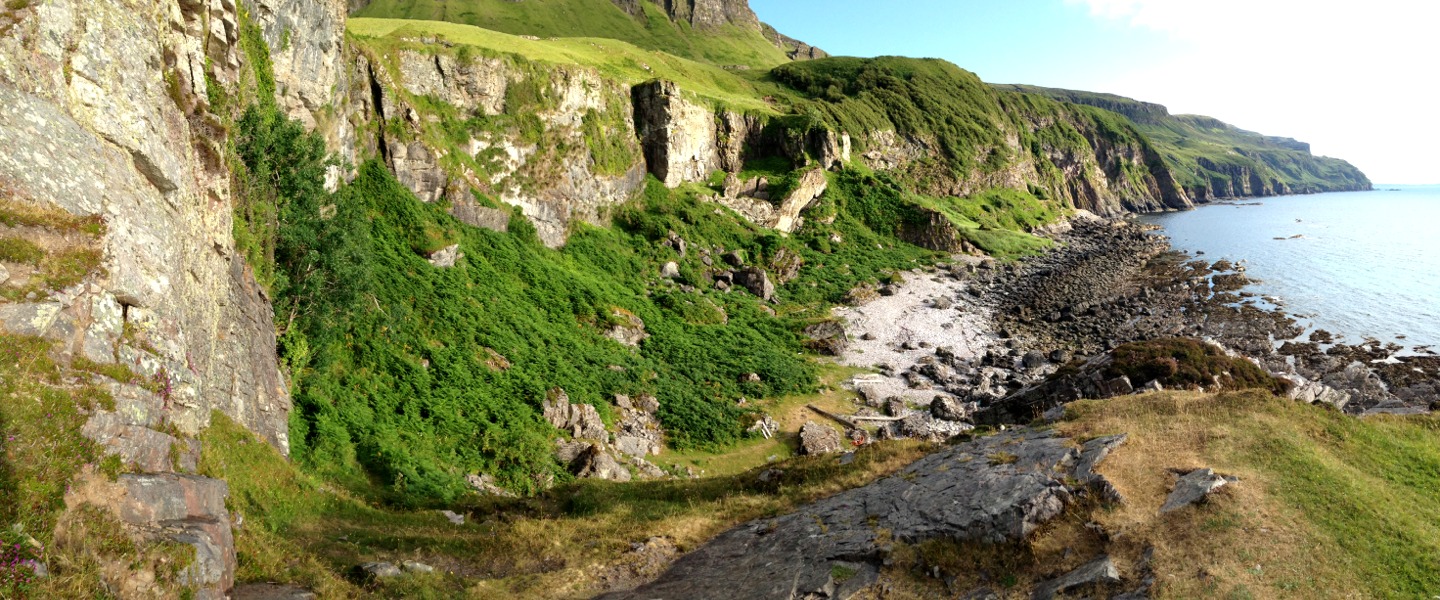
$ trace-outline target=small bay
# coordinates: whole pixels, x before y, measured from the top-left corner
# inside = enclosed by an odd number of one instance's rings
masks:
[[[1440,236],[1435,230],[1440,222],[1440,186],[1386,186],[1373,191],[1262,198],[1201,206],[1193,211],[1147,215],[1141,220],[1161,226],[1175,248],[1214,262],[1223,259],[1244,264],[1250,277],[1261,281],[1248,290],[1280,299],[1286,311],[1301,318],[1302,323],[1343,336],[1344,341],[1357,344],[1370,337],[1408,347],[1440,345]]]

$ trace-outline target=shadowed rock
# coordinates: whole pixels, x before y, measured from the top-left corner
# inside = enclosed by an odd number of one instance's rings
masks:
[[[954,446],[919,460],[896,475],[822,500],[791,514],[747,523],[723,534],[679,560],[656,581],[635,590],[602,596],[610,600],[709,599],[847,598],[875,582],[889,548],[887,539],[911,543],[937,538],[995,543],[1019,540],[1064,511],[1065,505],[1087,490],[1067,486],[1066,479],[1075,480],[1077,465],[1092,467],[1102,459],[1099,448],[1114,448],[1124,437],[1111,438],[1082,452],[1071,447],[1071,442],[1050,432],[1019,429]]]
[[[1194,470],[1179,479],[1160,510],[1160,514],[1169,513],[1204,500],[1208,495],[1221,487],[1233,482],[1230,478],[1219,475],[1209,468]]]

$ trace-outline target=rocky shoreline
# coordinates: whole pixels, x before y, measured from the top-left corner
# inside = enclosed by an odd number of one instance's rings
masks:
[[[1350,414],[1412,414],[1432,411],[1440,386],[1440,358],[1373,341],[1357,344],[1338,343],[1325,331],[1306,332],[1297,319],[1251,291],[1244,266],[1222,261],[1211,263],[1174,251],[1155,227],[1124,219],[1106,220],[1084,214],[1045,233],[1057,243],[1051,252],[1009,265],[969,256],[905,274],[904,282],[881,287],[879,298],[859,306],[836,308],[835,315],[846,322],[851,344],[837,360],[844,365],[876,368],[880,374],[860,376],[850,382],[860,397],[859,417],[885,415],[900,419],[881,423],[875,437],[944,437],[977,424],[1027,423],[1058,403],[1079,398],[1099,398],[1161,388],[1159,383],[1101,376],[1097,367],[1104,366],[1108,352],[1127,343],[1183,338],[1200,339],[1234,357],[1244,357],[1287,384],[1289,396],[1301,401],[1325,403]],[[1049,397],[1038,403],[1026,395],[1065,370],[1067,390],[1046,389]],[[1209,392],[1223,387],[1198,385]]]

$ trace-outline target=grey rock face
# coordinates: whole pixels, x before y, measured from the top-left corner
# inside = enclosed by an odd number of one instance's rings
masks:
[[[627,346],[637,347],[640,343],[649,338],[649,334],[645,331],[645,324],[639,317],[627,311],[616,309],[611,313],[622,322],[613,326],[605,332],[605,336]]]
[[[933,418],[949,421],[962,421],[969,418],[969,413],[956,399],[946,396],[936,396],[932,401],[929,408]]]
[[[636,86],[632,91],[636,127],[650,172],[670,188],[686,182],[702,181],[720,167],[720,158],[715,146],[716,134],[715,118],[711,111],[684,98],[678,85],[672,82],[658,80]]]
[[[765,270],[758,267],[747,267],[735,271],[734,278],[736,285],[742,286],[761,299],[769,302],[774,298],[775,288]]]
[[[832,356],[840,356],[844,354],[849,344],[843,324],[837,321],[826,321],[809,326],[804,329],[804,334],[810,338],[806,345],[822,354]]]
[[[844,599],[875,582],[888,549],[877,537],[876,530],[890,530],[893,539],[911,543],[940,538],[998,543],[1022,538],[1062,512],[1066,504],[1086,490],[1066,487],[1081,454],[1054,433],[1020,429],[957,445],[923,458],[894,476],[827,498],[785,516],[755,521],[730,530],[675,562],[658,580],[633,591],[601,596],[608,599],[768,599],[817,598]]]
[[[569,431],[575,439],[605,440],[607,436],[603,422],[595,408],[587,404],[571,404],[568,397],[563,390],[557,389],[550,392],[550,398],[542,403],[543,415],[556,428]]]
[[[591,446],[578,457],[575,464],[575,475],[582,478],[591,478],[623,482],[630,481],[632,476],[629,470],[598,445]]]
[[[1116,584],[1120,582],[1118,569],[1112,560],[1107,556],[1103,556],[1070,572],[1058,579],[1037,586],[1032,595],[1033,600],[1049,600],[1060,594],[1086,585],[1107,584]]]
[[[844,448],[839,432],[832,428],[812,421],[803,425],[800,431],[801,447],[802,454],[815,455],[838,452]]]
[[[430,255],[429,260],[431,265],[441,268],[450,268],[455,266],[458,260],[464,257],[463,252],[460,252],[458,243],[446,247]]]
[[[1218,475],[1211,469],[1205,468],[1196,470],[1186,474],[1179,479],[1160,510],[1160,514],[1170,513],[1204,500],[1208,495],[1221,487],[1234,482],[1229,478]]]
[[[385,562],[372,562],[359,565],[358,569],[362,574],[371,578],[381,579],[398,577],[403,574],[400,568],[391,563]]]
[[[128,475],[120,475],[118,486],[123,493],[113,501],[113,507],[122,521],[147,537],[165,539],[195,547],[195,560],[181,575],[182,581],[220,596],[233,585],[236,564],[229,514],[225,507],[228,487],[224,481],[201,477],[177,475]]]

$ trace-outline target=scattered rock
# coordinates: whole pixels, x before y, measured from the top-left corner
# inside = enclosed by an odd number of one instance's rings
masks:
[[[441,268],[447,268],[454,267],[458,260],[464,257],[463,252],[460,252],[458,244],[453,244],[442,249],[434,253],[429,256],[429,262],[434,266]]]
[[[499,486],[494,477],[489,474],[471,474],[466,476],[466,482],[475,490],[483,495],[490,495],[504,497],[514,497],[514,494]],[[463,524],[463,516],[461,516],[461,522],[456,524]]]
[[[644,322],[637,316],[626,310],[619,308],[614,308],[611,312],[618,322],[604,333],[607,337],[627,346],[636,347],[642,342],[650,337],[646,331]]]
[[[933,299],[931,303],[932,307],[942,310],[951,309],[955,303],[948,297],[944,296],[940,296]]]
[[[557,428],[570,432],[575,439],[605,440],[607,436],[603,422],[595,407],[585,404],[570,404],[568,396],[563,389],[557,388],[547,393],[548,399],[542,403],[543,414],[547,421]]]
[[[669,279],[675,279],[680,277],[680,272],[678,262],[671,261],[664,264],[662,267],[660,274],[662,278]]]
[[[1160,510],[1160,514],[1166,514],[1183,508],[1204,500],[1207,496],[1220,488],[1237,480],[1218,475],[1208,468],[1204,468],[1187,473],[1179,479]]]
[[[747,431],[751,433],[757,433],[765,439],[770,439],[779,432],[780,424],[769,415],[764,415],[762,419],[757,420]]]
[[[757,267],[747,267],[736,271],[734,276],[735,284],[745,288],[758,297],[766,301],[771,301],[774,297],[775,287],[765,270]]]
[[[441,514],[454,525],[464,525],[466,520],[464,515],[448,510],[441,510]]]
[[[811,339],[806,343],[810,348],[822,354],[832,356],[842,356],[850,345],[844,327],[839,321],[830,320],[810,325],[804,329],[804,334]]]
[[[432,573],[436,570],[432,566],[415,561],[405,560],[407,561],[402,561],[402,567],[405,572],[410,573],[416,573],[427,574]]]
[[[1031,596],[1033,600],[1049,600],[1060,594],[1088,585],[1111,585],[1120,583],[1118,568],[1108,556],[1103,556],[1078,568],[1055,580],[1038,585]]]
[[[969,412],[956,399],[946,396],[935,396],[931,403],[929,408],[932,415],[937,419],[949,421],[966,421],[969,417]]]
[[[385,562],[372,562],[362,564],[357,567],[358,572],[362,579],[382,579],[398,577],[403,574],[400,568],[391,563]]]
[[[843,449],[841,434],[833,428],[811,421],[804,424],[800,430],[801,452],[806,455],[817,455],[837,452]]]
[[[1025,369],[1030,370],[1036,369],[1047,364],[1047,359],[1041,352],[1032,350],[1026,353],[1022,359],[1022,364]]]
[[[584,478],[591,478],[621,482],[631,481],[632,476],[629,470],[608,453],[598,446],[592,445],[583,452],[574,462],[572,469],[577,477]]]

